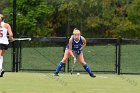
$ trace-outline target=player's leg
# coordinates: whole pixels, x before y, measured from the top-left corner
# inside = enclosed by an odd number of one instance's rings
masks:
[[[3,63],[3,56],[5,52],[5,50],[0,49],[0,77],[3,77],[4,71],[2,67]]]
[[[59,71],[60,71],[63,66],[67,61],[70,55],[68,50],[65,50],[64,57],[63,58],[59,63],[54,74],[56,76],[58,76]]]
[[[86,62],[85,61],[83,55],[83,53],[80,53],[78,57],[78,59],[81,64],[84,68],[89,74],[91,77],[96,77],[92,72],[90,68]]]
[[[3,62],[2,59],[2,49],[0,49],[0,70],[1,72]]]

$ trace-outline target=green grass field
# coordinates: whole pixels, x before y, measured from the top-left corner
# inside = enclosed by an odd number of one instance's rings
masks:
[[[113,74],[97,74],[97,76],[96,78],[92,78],[87,75],[89,74],[81,74],[80,76],[67,74],[63,74],[61,73],[59,77],[55,77],[51,74],[53,73],[36,73],[18,72],[20,73],[7,72],[3,78],[0,78],[0,93],[139,93],[140,91],[140,76],[138,75],[120,75],[120,76]]]

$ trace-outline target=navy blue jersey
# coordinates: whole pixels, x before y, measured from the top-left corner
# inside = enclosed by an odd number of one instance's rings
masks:
[[[79,48],[81,48],[83,43],[82,40],[82,36],[80,36],[80,40],[79,41],[75,41],[73,35],[72,37],[72,51],[77,51],[81,49]],[[69,45],[68,46],[67,44],[66,49],[69,49]]]

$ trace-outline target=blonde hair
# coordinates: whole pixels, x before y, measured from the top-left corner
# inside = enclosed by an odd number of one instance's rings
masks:
[[[74,28],[73,33],[73,34],[78,33],[82,34],[81,33],[80,30],[76,28]]]
[[[0,16],[3,22],[4,18],[4,15],[0,14]]]

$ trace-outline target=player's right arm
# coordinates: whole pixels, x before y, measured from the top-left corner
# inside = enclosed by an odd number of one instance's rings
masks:
[[[70,55],[74,58],[74,62],[76,62],[76,58],[73,53],[72,50],[72,36],[69,40],[69,51]]]

